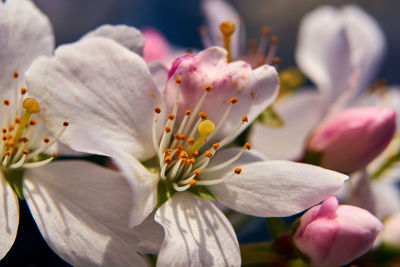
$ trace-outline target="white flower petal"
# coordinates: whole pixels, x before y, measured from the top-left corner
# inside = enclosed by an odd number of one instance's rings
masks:
[[[213,186],[209,186],[209,188],[218,200],[227,207],[246,214],[263,217],[276,217],[289,216],[302,211],[318,203],[341,188],[344,180],[348,178],[347,176],[334,171],[327,170],[316,166],[288,161],[265,161],[241,164],[240,160],[229,167],[228,166],[222,175],[221,171],[214,179],[228,176],[223,183]],[[243,171],[238,175],[233,172],[235,167],[240,167]],[[210,178],[213,174],[207,174]]]
[[[104,37],[112,39],[132,51],[140,55],[143,55],[143,49],[145,41],[144,37],[139,30],[133,27],[128,26],[124,25],[102,25],[96,29],[84,35],[82,39],[96,36],[100,37]]]
[[[243,115],[247,115],[250,123],[269,105],[274,101],[277,95],[279,87],[279,80],[278,75],[274,67],[265,65],[253,70],[249,64],[243,61],[238,61],[227,63],[226,50],[219,47],[210,47],[195,56],[182,61],[168,82],[165,93],[167,102],[171,108],[175,100],[175,90],[176,86],[175,81],[177,77],[182,77],[182,82],[180,88],[180,107],[181,113],[177,115],[182,117],[184,110],[188,109],[192,110],[196,105],[204,93],[206,84],[212,85],[213,89],[208,93],[200,111],[208,113],[208,118],[217,124],[223,114],[230,104],[229,100],[233,97],[237,97],[239,102],[233,105],[230,113],[225,122],[215,135],[215,139],[221,139],[232,133],[232,132],[239,124]],[[241,130],[246,129],[243,126]]]
[[[159,253],[158,258],[157,266],[240,266],[240,254],[238,242],[234,231],[230,223],[221,211],[209,201],[198,197],[187,191],[182,193],[176,193],[173,198],[161,206],[156,213],[155,220],[163,226],[165,230],[165,238]]]
[[[289,98],[276,102],[274,105],[275,110],[282,119],[284,123],[282,128],[273,127],[256,122],[251,129],[249,137],[249,141],[255,149],[259,150],[272,159],[296,159],[302,155],[307,137],[321,119],[326,107],[324,104],[325,97],[317,91],[313,90],[303,90],[292,94]]]
[[[317,85],[319,90],[329,95],[332,102],[349,87],[349,79],[352,74],[351,49],[348,37],[344,26],[343,17],[339,9],[329,6],[322,6],[306,15],[301,22],[296,50],[296,59],[297,63],[303,72]]]
[[[375,19],[364,11],[359,7],[355,5],[348,5],[343,7],[341,11],[343,16],[346,32],[350,42],[352,53],[352,60],[359,72],[358,82],[359,88],[366,88],[375,77],[380,66],[385,52],[386,44],[383,31]]]
[[[235,25],[235,31],[232,36],[231,47],[234,60],[240,57],[241,40],[241,36],[245,36],[243,32],[244,28],[241,22],[241,18],[235,9],[225,1],[221,0],[206,0],[202,2],[202,8],[205,15],[206,20],[207,24],[207,31],[209,31],[209,36],[211,39],[212,45],[216,45],[223,46],[223,38],[220,29],[220,24],[225,21],[229,21]]]
[[[154,61],[149,63],[148,62],[148,66],[154,81],[158,88],[159,88],[160,92],[163,92],[167,81],[168,75],[168,70],[165,66],[165,65],[160,62]]]
[[[14,71],[19,72],[20,76],[17,88],[24,86],[24,81],[23,74],[36,57],[43,55],[52,55],[54,47],[54,40],[51,25],[48,19],[31,1],[19,0],[9,0],[0,5],[0,61],[2,68],[0,75],[0,91],[4,99],[11,97],[15,86],[13,76]]]
[[[0,260],[4,257],[12,246],[16,237],[19,221],[19,208],[17,196],[7,182],[1,171],[0,173]]]
[[[131,206],[132,193],[125,179],[118,173],[87,162],[68,161],[70,162],[55,162],[44,167],[31,169],[26,172],[24,182],[24,195],[33,216],[43,236],[51,248],[64,259],[75,266],[128,266],[135,262],[139,266],[144,266],[145,260],[136,252],[152,252],[157,249],[162,238],[162,230],[149,220],[139,228],[130,228],[128,225]]]
[[[88,139],[79,141],[74,135],[79,135],[79,130],[85,128],[96,136],[113,144],[115,149],[127,152],[142,160],[149,158],[154,154],[152,139],[152,128],[154,113],[153,108],[157,106],[164,107],[160,94],[145,63],[140,56],[131,52],[111,39],[96,37],[91,37],[70,45],[64,45],[57,49],[55,57],[51,59],[45,58],[38,59],[27,72],[28,85],[32,96],[36,98],[42,106],[47,125],[52,132],[58,132],[63,119],[70,123],[60,140],[77,151],[106,154],[92,146],[92,142]],[[163,124],[163,118],[159,117],[159,124]]]

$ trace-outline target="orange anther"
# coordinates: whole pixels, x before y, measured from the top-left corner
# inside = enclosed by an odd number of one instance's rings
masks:
[[[251,148],[251,147],[250,143],[246,142],[243,147],[245,149],[250,150]]]
[[[65,121],[63,123],[64,128],[65,127],[69,126],[69,123]]]
[[[213,86],[208,84],[205,85],[205,89],[208,93],[209,92],[213,89]]]
[[[199,115],[200,118],[205,120],[206,119],[207,119],[208,114],[205,112],[200,112]]]
[[[185,112],[185,116],[186,114],[187,116],[191,114],[191,112],[188,108]]]
[[[164,163],[169,164],[173,163],[172,162],[172,158],[170,156],[166,156],[164,159]]]
[[[14,119],[14,121],[17,125],[18,124],[21,122],[21,118],[18,116],[17,115]]]
[[[194,179],[192,179],[189,183],[190,186],[193,187],[191,186],[195,186],[199,183]]]
[[[233,97],[228,101],[233,104],[234,104],[238,102],[239,101],[237,97]]]
[[[3,101],[3,104],[7,106],[10,105],[10,100],[7,99]]]
[[[52,157],[54,158],[58,155],[55,153],[56,152],[52,153]]]
[[[171,131],[171,127],[170,126],[166,126],[165,129],[164,129],[166,133],[169,133]]]
[[[216,150],[219,148],[220,144],[218,143],[214,143],[213,145],[213,149]]]
[[[193,174],[197,177],[199,177],[201,173],[202,172],[198,169],[195,169],[193,172]]]
[[[187,139],[187,141],[189,145],[193,145],[195,141],[195,138],[191,137]]]
[[[205,153],[206,156],[210,158],[211,158],[213,154],[212,153],[210,150],[207,150]]]
[[[248,122],[248,119],[247,115],[242,116],[242,120],[241,118],[242,123],[247,122]]]
[[[276,36],[272,36],[270,40],[270,43],[274,45],[277,45],[279,42],[279,38]]]
[[[157,106],[154,108],[155,113],[156,112],[157,113],[161,113],[161,108]]]
[[[21,152],[25,155],[29,153],[29,150],[25,149]]]
[[[243,170],[239,167],[238,167],[234,169],[234,173],[239,175],[242,171]]]
[[[50,141],[51,140],[47,137],[46,137],[42,140],[46,143],[49,143]]]
[[[19,77],[19,73],[17,71],[13,73],[13,78],[15,79]]]
[[[33,126],[36,125],[37,125],[37,121],[33,119],[29,120],[29,125]]]
[[[176,83],[179,84],[183,81],[182,80],[181,77],[177,77],[176,79]]]
[[[175,115],[172,113],[168,115],[168,119],[170,120],[174,120],[175,119]]]
[[[22,95],[26,94],[27,90],[26,88],[21,88],[20,91],[21,95]]]

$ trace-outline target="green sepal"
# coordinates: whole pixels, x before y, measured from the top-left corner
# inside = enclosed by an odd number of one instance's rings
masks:
[[[163,180],[160,180],[158,184],[157,193],[157,208],[161,207],[165,202],[172,198],[173,194],[175,194],[175,190],[173,189],[172,185]]]
[[[19,199],[24,200],[23,191],[23,177],[24,171],[22,168],[12,169],[8,168],[4,170],[3,171],[4,175],[7,181],[14,191],[18,197]]]
[[[275,128],[280,128],[284,126],[284,122],[280,115],[278,114],[273,105],[271,105],[263,111],[260,115],[257,120],[262,123]]]
[[[270,233],[274,239],[275,239],[279,236],[288,231],[288,225],[280,218],[274,217],[270,217],[272,218],[266,218],[266,221],[267,227]]]
[[[313,151],[307,150],[305,153],[303,158],[301,162],[311,164],[318,166],[321,166],[321,164],[323,153],[322,151]]]
[[[211,201],[215,201],[217,200],[216,198],[206,186],[193,186],[188,189],[190,192],[203,198]]]

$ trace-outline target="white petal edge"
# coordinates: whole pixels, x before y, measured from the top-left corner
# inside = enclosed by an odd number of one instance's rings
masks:
[[[294,215],[318,203],[339,190],[343,185],[344,180],[348,179],[348,176],[336,172],[311,165],[286,161],[270,160],[272,161],[261,161],[241,164],[240,159],[230,167],[226,168],[224,173],[219,172],[214,178],[212,173],[207,174],[207,179],[226,177],[226,179],[223,183],[213,186],[208,187],[220,203],[236,211],[255,216],[266,217],[278,217]],[[234,167],[240,167],[243,171],[238,175],[233,172]],[[236,152],[232,149],[232,156]]]
[[[234,231],[230,223],[222,212],[209,201],[196,196],[188,192],[177,193],[157,210],[155,220],[163,226],[165,230],[165,237],[158,257],[157,266],[161,267],[166,266],[240,266],[241,263],[239,245]]]
[[[125,179],[118,173],[87,162],[77,161],[71,162],[56,162],[41,168],[34,168],[26,172],[24,182],[24,196],[42,235],[52,249],[66,261],[76,266],[128,266],[134,262],[143,267],[147,262],[137,252],[154,252],[160,244],[162,237],[162,229],[156,226],[152,220],[148,220],[145,225],[133,229],[128,226],[131,205],[132,193]]]
[[[139,30],[134,27],[132,27],[125,25],[102,25],[96,29],[84,35],[82,38],[99,37],[103,37],[112,39],[127,48],[133,52],[142,56],[143,54],[143,49],[145,41],[144,37]]]
[[[302,90],[291,95],[286,99],[279,100],[273,104],[276,111],[282,119],[284,123],[283,127],[272,127],[258,122],[254,123],[250,131],[249,140],[253,147],[266,155],[272,159],[278,159],[293,160],[297,159],[302,155],[307,138],[313,129],[322,118],[326,108],[324,95],[315,90]]]
[[[0,260],[5,256],[12,246],[16,237],[19,221],[19,208],[18,199],[12,188],[9,185],[5,178],[3,173],[0,171]]]
[[[20,0],[8,0],[0,5],[0,60],[2,67],[0,74],[0,91],[3,99],[10,98],[13,94],[13,90],[21,87],[25,87],[25,83],[23,75],[26,70],[34,60],[37,57],[41,55],[52,55],[54,48],[54,38],[51,25],[49,19],[36,7],[32,1]],[[16,70],[20,75],[16,86],[12,75]]]
[[[58,132],[64,119],[70,124],[60,139],[65,144],[78,151],[91,153],[106,154],[93,145],[92,141],[79,133],[79,129],[85,129],[101,139],[111,143],[115,148],[133,155],[143,161],[155,154],[152,141],[152,131],[155,106],[164,107],[159,91],[151,76],[146,64],[141,57],[110,39],[98,37],[91,37],[70,45],[63,45],[57,49],[55,57],[51,58],[40,58],[36,60],[26,74],[31,96],[35,97],[42,106],[42,114],[49,129],[53,132]],[[163,124],[164,117],[160,115],[159,124]],[[75,139],[74,135],[81,135]]]

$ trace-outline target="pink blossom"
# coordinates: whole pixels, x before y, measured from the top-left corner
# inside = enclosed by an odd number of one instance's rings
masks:
[[[383,225],[379,220],[366,210],[354,206],[346,205],[339,205],[337,200],[333,195],[325,200],[322,204],[314,207],[305,213],[300,219],[300,223],[293,237],[296,246],[311,262],[313,266],[338,266],[346,264],[365,253],[372,245],[378,233],[383,230]]]
[[[394,110],[375,107],[359,107],[345,110],[328,119],[317,127],[309,139],[307,145],[307,151],[312,153],[315,152],[322,152],[320,165],[325,167],[347,173],[351,173],[365,166],[379,154],[384,150],[391,140],[395,132],[396,126],[396,114]]]

